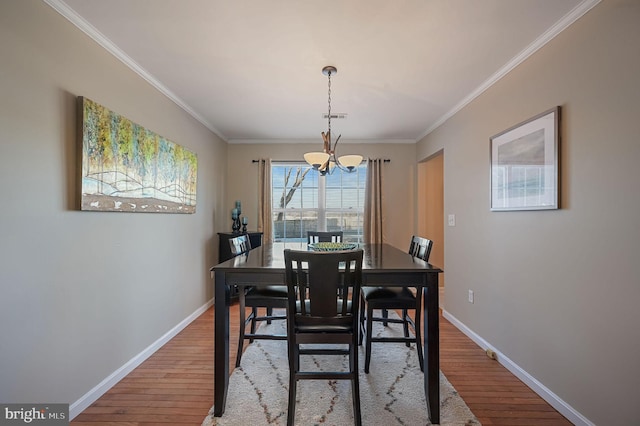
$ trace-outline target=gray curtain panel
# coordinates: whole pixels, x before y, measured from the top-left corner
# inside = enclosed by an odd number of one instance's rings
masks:
[[[383,231],[382,227],[383,221],[383,212],[382,208],[383,194],[383,159],[369,159],[367,165],[367,178],[365,198],[364,223],[364,239],[365,243],[383,243]]]
[[[259,159],[259,179],[258,186],[259,190],[257,230],[263,233],[263,245],[272,242],[273,238],[273,227],[271,210],[272,206],[271,193],[271,159]]]

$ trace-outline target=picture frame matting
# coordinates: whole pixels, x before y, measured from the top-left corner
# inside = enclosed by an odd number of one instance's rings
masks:
[[[497,134],[490,138],[490,211],[537,210],[559,209],[559,168],[558,164],[560,107],[556,106]]]

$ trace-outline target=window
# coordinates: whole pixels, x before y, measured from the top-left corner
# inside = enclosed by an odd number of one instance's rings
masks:
[[[302,162],[296,163],[290,162],[285,163],[272,162],[272,209],[274,241],[306,241],[308,231],[329,231],[342,230],[346,242],[362,242],[363,226],[364,199],[366,180],[366,164],[360,165],[354,173],[347,173],[337,169],[331,175],[321,176],[306,163]]]

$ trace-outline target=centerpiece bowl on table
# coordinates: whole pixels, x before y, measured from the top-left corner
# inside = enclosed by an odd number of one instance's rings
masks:
[[[312,243],[308,244],[309,248],[314,251],[339,251],[352,250],[358,247],[357,243],[333,242],[320,242],[316,243]]]

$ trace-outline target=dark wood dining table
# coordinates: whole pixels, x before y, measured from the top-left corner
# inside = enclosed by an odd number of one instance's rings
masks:
[[[439,357],[438,275],[443,270],[388,244],[360,244],[364,252],[363,267],[363,286],[399,286],[423,288],[424,305],[424,385],[427,404],[427,413],[431,422],[438,424],[440,420]],[[240,284],[254,286],[285,285],[284,249],[307,250],[307,243],[275,243],[265,244],[252,250],[247,254],[230,259],[211,268],[211,274],[214,281],[215,292],[214,369],[214,416],[219,417],[224,414],[229,378],[229,311],[231,286]]]

